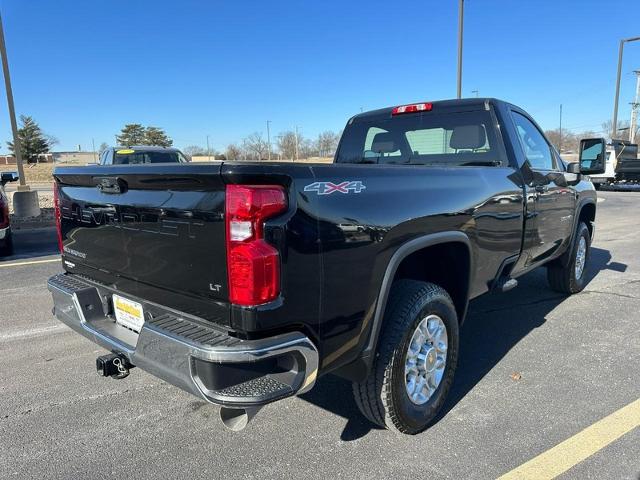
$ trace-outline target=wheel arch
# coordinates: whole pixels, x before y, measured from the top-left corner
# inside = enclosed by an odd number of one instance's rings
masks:
[[[463,269],[465,282],[456,282],[457,290],[453,292],[449,291],[453,283],[442,285],[438,282],[452,297],[458,316],[458,320],[461,325],[466,313],[474,268],[474,262],[470,240],[465,233],[458,231],[446,231],[422,236],[407,242],[398,248],[389,261],[380,287],[368,340],[362,355],[369,365],[377,346],[378,339],[383,323],[384,315],[391,287],[396,278],[414,278],[412,277],[397,277],[398,273],[403,274],[403,265],[421,255],[430,258],[429,253],[441,253],[442,249],[450,248],[457,252],[462,252],[466,254],[457,257],[457,264],[451,272],[457,275]],[[417,279],[428,281],[435,276],[425,273],[425,277]]]
[[[575,236],[580,222],[583,221],[587,226],[592,241],[593,238],[595,227],[594,223],[596,214],[596,200],[592,198],[588,198],[582,200],[578,205],[576,209],[576,213],[573,224],[573,228],[568,246],[563,254],[551,263],[558,263],[564,266],[568,265],[573,254]]]
[[[585,201],[580,205],[577,217],[577,221],[574,230],[574,236],[578,223],[583,220],[589,230],[591,238],[593,237],[594,229],[594,225],[596,214],[596,202],[590,199]]]

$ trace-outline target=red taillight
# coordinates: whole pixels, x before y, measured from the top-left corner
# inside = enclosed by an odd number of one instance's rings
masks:
[[[9,207],[7,202],[3,202],[2,197],[0,197],[0,228],[4,228],[8,227],[10,222]]]
[[[61,214],[59,196],[59,187],[55,181],[53,185],[54,209],[54,213],[56,226],[59,251],[63,254],[63,242],[61,228]]]
[[[226,223],[228,276],[230,302],[235,304],[246,306],[262,304],[277,298],[280,290],[280,261],[278,251],[264,240],[263,234],[264,221],[286,210],[287,204],[284,188],[277,186],[227,185],[226,190],[225,219]]]
[[[429,111],[431,111],[433,107],[432,103],[417,103],[419,104],[414,104],[399,106],[394,107],[392,111],[392,115],[396,115],[410,113]]]

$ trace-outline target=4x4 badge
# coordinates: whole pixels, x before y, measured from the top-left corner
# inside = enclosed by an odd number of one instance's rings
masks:
[[[315,182],[304,187],[304,192],[317,192],[318,195],[328,195],[337,192],[345,194],[352,193],[361,193],[366,187],[362,181],[344,181],[339,183],[325,182]]]

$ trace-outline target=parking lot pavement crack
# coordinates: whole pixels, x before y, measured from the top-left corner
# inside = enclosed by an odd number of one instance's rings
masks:
[[[640,297],[632,295],[617,293],[618,292],[613,292],[598,290],[588,290],[590,291],[586,291],[583,293],[590,294],[594,294],[592,293],[607,295],[611,295],[624,298],[634,299],[638,300]]]
[[[128,393],[137,393],[159,387],[171,388],[168,384],[161,382],[162,383],[153,384],[131,389],[127,389],[120,391],[114,391],[100,394],[83,396],[68,401],[58,402],[49,402],[45,404],[30,408],[24,410],[16,413],[4,415],[2,420],[9,420],[18,417],[51,409],[52,408],[61,407],[98,399],[111,397]]]

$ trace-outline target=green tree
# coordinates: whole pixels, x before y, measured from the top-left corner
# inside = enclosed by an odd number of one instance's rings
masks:
[[[163,129],[156,127],[150,126],[145,129],[144,136],[144,145],[157,146],[165,147],[169,147],[173,145],[173,140],[169,138]]]
[[[44,134],[39,126],[31,116],[20,115],[21,126],[18,130],[18,136],[20,143],[21,152],[23,159],[30,163],[38,161],[38,156],[49,152],[51,146],[58,142],[52,137]],[[8,147],[14,156],[15,154],[13,142],[7,142]]]
[[[119,145],[129,147],[136,145],[142,145],[146,144],[145,141],[146,131],[145,127],[140,124],[126,124],[122,129],[119,135],[117,135],[116,140]]]

